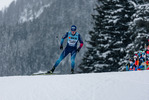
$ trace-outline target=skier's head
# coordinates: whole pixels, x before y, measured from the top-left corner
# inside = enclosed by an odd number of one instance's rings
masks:
[[[137,56],[138,54],[138,52],[134,52],[134,55]]]
[[[74,25],[71,26],[71,31],[76,31],[77,27]]]
[[[142,51],[139,51],[140,54],[142,54]]]

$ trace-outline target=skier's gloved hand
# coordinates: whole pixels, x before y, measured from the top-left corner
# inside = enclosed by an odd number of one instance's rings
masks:
[[[77,52],[79,52],[81,48],[79,48],[78,47]]]
[[[60,49],[63,50],[63,46],[61,45],[60,44]]]

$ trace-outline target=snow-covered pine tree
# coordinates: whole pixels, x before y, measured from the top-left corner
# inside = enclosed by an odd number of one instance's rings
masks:
[[[131,19],[131,15],[133,14],[134,8],[131,3],[127,0],[98,0],[98,4],[95,10],[98,13],[94,15],[93,16],[94,22],[94,26],[93,30],[89,33],[91,38],[90,39],[88,42],[90,46],[88,47],[88,51],[86,52],[84,56],[83,61],[80,65],[80,70],[81,68],[83,72],[94,72],[113,71],[117,71],[119,67],[120,67],[122,63],[121,62],[126,54],[125,50],[124,50],[128,43],[127,40],[128,37],[127,30],[129,26],[128,25]]]
[[[130,2],[134,2],[138,5],[140,5],[145,4],[149,2],[148,0],[130,0]]]
[[[95,61],[100,61],[99,58],[100,60],[99,55],[99,50],[101,49],[99,45],[100,41],[101,42],[101,38],[103,37],[99,36],[99,35],[102,29],[103,31],[104,27],[102,24],[103,24],[102,21],[104,19],[105,13],[102,9],[102,8],[97,5],[96,6],[95,10],[97,11],[97,15],[92,15],[93,19],[95,20],[94,25],[93,31],[90,31],[89,33],[90,37],[90,41],[86,41],[91,45],[88,47],[87,46],[88,50],[84,55],[83,61],[81,65],[82,66],[78,66],[82,69],[83,72],[90,72],[95,70],[95,67],[92,67],[95,65]],[[102,41],[102,42],[106,42],[107,41]]]
[[[133,57],[133,54],[135,51],[144,50],[144,45],[148,42],[149,34],[149,7],[148,9],[149,4],[141,4],[143,5],[136,4],[136,12],[137,13],[133,14],[132,19],[132,21],[129,27],[128,32],[131,33],[130,39],[131,44],[127,46],[126,51],[127,49],[128,54],[127,54],[126,58]]]

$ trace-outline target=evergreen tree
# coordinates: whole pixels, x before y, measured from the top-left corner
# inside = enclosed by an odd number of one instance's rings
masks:
[[[125,1],[121,0],[100,0],[98,1],[99,5],[98,4],[95,10],[96,12],[97,10],[97,14],[93,15],[94,22],[94,26],[93,30],[89,32],[91,38],[90,39],[88,42],[90,46],[88,47],[88,51],[86,52],[84,56],[83,61],[80,65],[80,70],[81,68],[83,72],[94,72],[113,71],[117,71],[118,69],[122,64],[123,57],[126,55],[125,49],[128,44],[127,40],[129,35],[127,32],[130,20],[131,20],[131,16],[134,12],[134,8],[132,4],[130,4],[130,2],[126,0]]]
[[[129,37],[131,41],[131,45],[128,45],[126,49],[128,53],[126,57],[127,58],[133,57],[134,53],[135,52],[140,50],[144,50],[145,46],[145,45],[148,41],[149,35],[149,19],[148,21],[149,12],[148,5],[147,5],[141,4],[143,5],[137,5],[136,10],[137,10],[136,13],[133,14],[131,23],[128,30],[129,32],[130,34],[131,32],[131,36]]]

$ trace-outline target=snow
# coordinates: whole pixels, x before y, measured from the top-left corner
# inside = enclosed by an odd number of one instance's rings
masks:
[[[122,44],[122,41],[117,41],[114,45]]]
[[[115,25],[117,23],[119,19],[115,19],[113,22]]]
[[[17,1],[15,0],[0,0],[0,11],[5,8],[6,8],[10,5],[12,1]]]
[[[44,8],[50,7],[51,5],[52,4],[48,4],[40,8],[40,10],[34,15],[36,15],[36,19],[37,18],[41,15],[44,10]]]
[[[32,10],[28,11],[28,9],[26,7],[23,12],[22,12],[20,17],[19,22],[24,22],[28,20],[32,20],[33,19]],[[29,17],[29,18],[28,19],[28,17]]]
[[[148,100],[149,96],[148,91],[149,93],[149,82],[148,78],[149,74],[149,71],[139,71],[137,72],[121,72],[101,73],[84,74],[64,75],[59,75],[39,76],[22,76],[2,77],[0,79],[0,100]]]
[[[137,4],[135,2],[131,1],[128,1],[132,4],[133,4],[134,7],[137,7]]]
[[[138,21],[142,21],[144,19],[140,17],[137,18],[135,18],[134,21],[135,25]]]
[[[29,5],[27,5],[27,6],[21,14],[19,21],[21,23],[27,22],[28,21],[32,21],[34,18],[35,15],[35,18],[38,18],[43,12],[45,8],[50,7],[52,3],[48,4],[47,4],[40,8],[37,12],[33,11],[31,11],[33,10],[29,8],[33,8]],[[34,13],[33,14],[33,12],[34,12]]]
[[[129,48],[133,46],[133,43],[129,44],[128,44],[127,48]]]
[[[108,51],[104,52],[101,56],[105,58],[106,58],[107,55],[111,53],[111,51]]]
[[[108,68],[108,64],[95,64],[94,67],[96,67],[97,69],[97,67],[101,68],[107,66]]]
[[[138,8],[140,9],[149,8],[149,4],[141,4],[143,5],[139,5]]]

